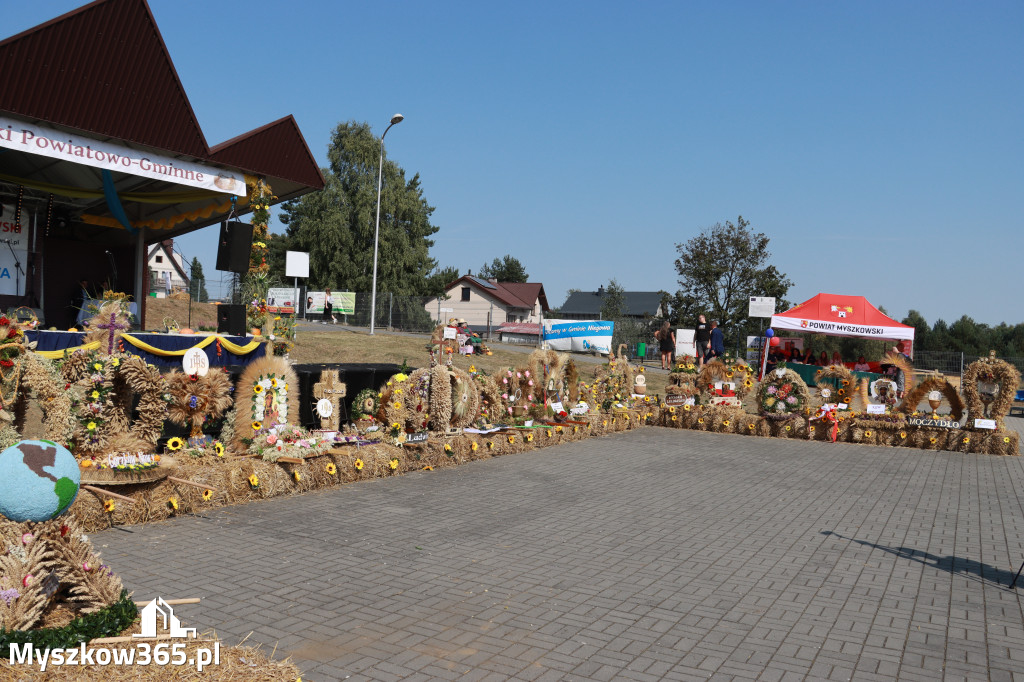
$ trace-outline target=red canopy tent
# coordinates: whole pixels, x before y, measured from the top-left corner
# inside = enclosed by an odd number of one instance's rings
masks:
[[[914,341],[915,328],[898,322],[882,313],[864,297],[821,293],[787,311],[773,315],[771,319],[771,327],[777,331],[782,330],[817,333],[835,336],[845,336]]]

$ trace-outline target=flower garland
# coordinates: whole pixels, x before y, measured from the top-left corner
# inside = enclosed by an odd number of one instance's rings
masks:
[[[770,419],[789,419],[801,414],[809,402],[810,396],[806,385],[800,376],[791,369],[780,368],[767,373],[760,383],[757,394],[757,398],[760,414]]]

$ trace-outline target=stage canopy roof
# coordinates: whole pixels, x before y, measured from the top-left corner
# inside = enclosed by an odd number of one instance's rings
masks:
[[[878,310],[865,297],[822,293],[787,311],[771,316],[771,327],[777,331],[784,330],[818,333],[834,336],[848,336],[881,339],[914,340],[915,328],[895,321]]]
[[[323,177],[294,119],[290,115],[211,147],[199,125],[146,0],[99,0],[0,42],[0,192],[8,196],[23,190],[25,201],[39,203],[53,196],[55,214],[68,216],[78,238],[100,238],[106,242],[134,242],[133,232],[144,226],[146,242],[155,242],[225,220],[235,194],[239,213],[248,212],[246,185],[263,176],[281,202],[324,187]]]

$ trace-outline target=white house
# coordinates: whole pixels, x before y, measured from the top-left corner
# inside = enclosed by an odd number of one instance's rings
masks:
[[[447,298],[433,298],[426,301],[425,308],[436,320],[464,319],[473,330],[484,333],[494,330],[504,323],[539,323],[542,315],[546,317],[549,307],[542,283],[503,283],[469,275],[465,275],[447,285],[445,289]]]
[[[174,291],[187,291],[189,284],[189,278],[186,274],[186,269],[184,260],[181,254],[174,252],[172,239],[167,239],[151,246],[148,257],[148,264],[150,275],[150,291],[156,293],[159,299]]]

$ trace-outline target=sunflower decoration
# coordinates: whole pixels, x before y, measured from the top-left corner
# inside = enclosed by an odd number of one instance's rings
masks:
[[[105,512],[109,514],[114,512],[116,508],[116,504],[113,499],[107,499],[104,501],[103,506]]]
[[[297,471],[293,471],[293,477],[296,482],[301,482],[302,478],[302,476],[300,472],[296,470]]]
[[[528,442],[532,442],[533,440],[533,435],[532,433],[528,433],[525,438],[526,441]]]
[[[515,441],[515,436],[511,435],[509,435],[507,439],[508,441],[508,443],[513,444]]]
[[[248,481],[249,485],[253,488],[258,488],[260,482],[257,474],[253,473],[248,477]]]
[[[202,499],[207,502],[211,500],[213,496],[213,490],[209,489],[205,489],[202,494]]]
[[[389,461],[389,467],[391,471],[393,471],[397,470],[399,466],[399,462],[398,458],[391,458]]]
[[[362,459],[357,458],[354,463],[354,467],[357,471],[361,471],[364,467],[365,465]]]
[[[262,394],[264,392],[264,388],[261,384],[256,384],[253,388],[253,393],[258,396]]]
[[[433,467],[430,465],[424,465],[422,468],[423,471],[433,471]]]
[[[176,497],[173,496],[168,499],[168,505],[171,510],[175,512],[179,511],[179,503]]]
[[[479,446],[477,442],[473,441],[470,446],[472,451],[475,452],[477,451]]]
[[[713,406],[731,409],[740,409],[744,398],[753,386],[752,378],[755,371],[743,361],[727,362],[719,360],[715,360],[706,364],[697,376],[696,383],[700,390],[702,401]],[[751,381],[750,386],[746,385],[749,379]]]
[[[184,441],[179,437],[171,437],[167,442],[167,448],[172,451],[177,451],[181,449],[184,445]]]
[[[452,452],[452,447],[450,443],[445,443],[444,446],[444,450],[447,454]]]
[[[213,445],[214,451],[217,457],[223,457],[225,450],[223,443],[219,441],[214,441]]]
[[[332,462],[328,462],[325,466],[326,472],[331,476],[335,476],[337,473],[337,469],[336,465]]]
[[[857,379],[851,370],[842,364],[834,364],[823,367],[815,372],[815,382],[822,404],[846,404],[851,411],[854,400],[858,397],[856,391],[853,390],[856,385]]]
[[[493,441],[488,441],[487,443],[487,447],[489,450],[493,450],[495,446]]]

